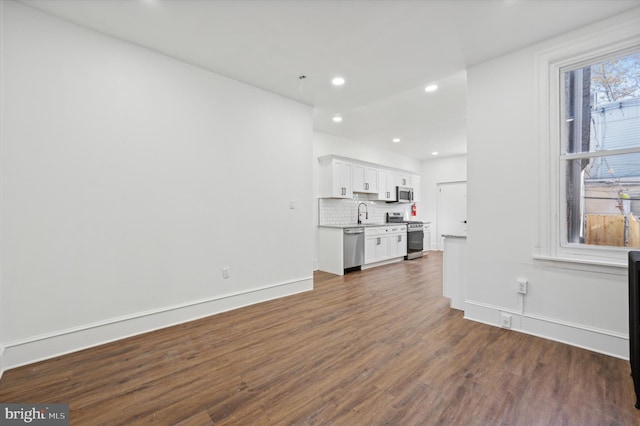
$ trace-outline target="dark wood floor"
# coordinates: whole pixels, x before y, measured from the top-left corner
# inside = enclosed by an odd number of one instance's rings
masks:
[[[71,424],[252,425],[314,424],[342,425],[640,425],[640,412],[634,408],[634,397],[628,362],[555,342],[464,320],[460,311],[448,309],[448,301],[441,296],[442,254],[433,251],[429,257],[338,277],[327,273],[316,273],[314,291],[256,305],[8,371],[0,382],[0,402],[70,403]]]

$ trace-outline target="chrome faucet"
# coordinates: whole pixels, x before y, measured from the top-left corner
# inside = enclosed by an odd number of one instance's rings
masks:
[[[360,212],[360,206],[364,205],[365,209],[365,219],[368,219],[368,209],[366,203],[361,202],[358,206],[357,215],[357,223],[359,224],[363,223],[362,222],[360,218],[361,213]]]

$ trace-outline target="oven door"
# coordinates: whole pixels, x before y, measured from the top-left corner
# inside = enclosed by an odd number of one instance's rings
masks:
[[[421,227],[417,229],[408,231],[407,236],[407,255],[405,258],[408,260],[417,258],[423,256],[423,243],[424,233]]]

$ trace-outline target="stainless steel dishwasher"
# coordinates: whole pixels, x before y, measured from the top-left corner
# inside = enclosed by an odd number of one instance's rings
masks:
[[[344,228],[343,245],[343,267],[345,271],[351,269],[359,269],[364,262],[364,228],[360,227],[353,228]]]

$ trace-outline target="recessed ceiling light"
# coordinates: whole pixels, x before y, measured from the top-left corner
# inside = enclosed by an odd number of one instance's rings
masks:
[[[391,141],[394,143],[398,143],[400,142],[400,138],[395,138]]]
[[[439,153],[436,151],[432,152],[433,157],[434,156],[437,156]]]
[[[344,84],[345,83],[345,79],[342,77],[336,77],[332,79],[332,84],[336,86],[340,86]]]
[[[437,90],[438,88],[439,87],[435,84],[432,84],[425,87],[425,89],[426,92],[433,92]]]
[[[341,122],[342,121],[342,117],[338,115],[337,115],[333,117],[333,121],[337,123]]]

